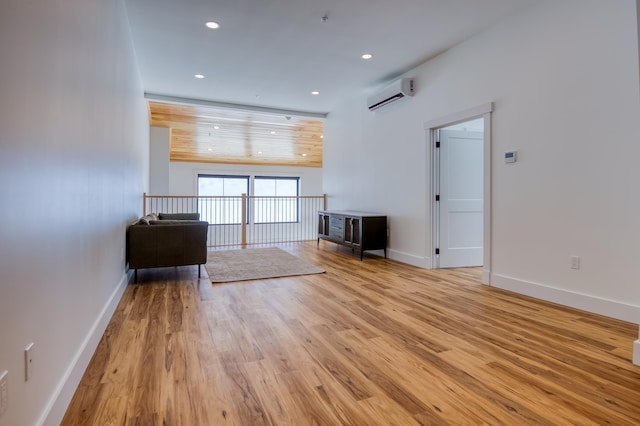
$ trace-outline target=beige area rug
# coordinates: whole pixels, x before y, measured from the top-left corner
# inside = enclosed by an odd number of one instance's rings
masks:
[[[325,271],[298,258],[278,248],[258,248],[254,249],[226,250],[209,252],[205,268],[212,282],[217,283],[271,278],[322,273]]]

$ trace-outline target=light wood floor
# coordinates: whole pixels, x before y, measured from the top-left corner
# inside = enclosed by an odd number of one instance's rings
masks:
[[[480,284],[479,269],[428,271],[381,258],[368,257],[362,262],[348,250],[323,241],[317,248],[315,242],[280,247],[327,270],[326,274],[211,285],[203,271],[203,279],[197,279],[197,266],[139,271],[139,285],[129,285],[67,412],[62,425],[442,425],[519,425],[566,425],[640,424],[640,368],[631,364],[632,345],[637,336],[637,326],[501,291]]]

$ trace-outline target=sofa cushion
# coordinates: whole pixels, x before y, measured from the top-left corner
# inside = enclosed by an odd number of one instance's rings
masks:
[[[160,220],[199,220],[200,218],[200,214],[198,213],[159,213],[158,218]]]
[[[202,222],[198,220],[197,220],[151,220],[150,222],[149,220],[149,225],[183,225],[198,224]]]

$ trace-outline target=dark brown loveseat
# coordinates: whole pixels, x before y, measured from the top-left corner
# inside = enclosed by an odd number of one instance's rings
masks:
[[[200,266],[206,263],[207,255],[207,242],[208,222],[199,220],[199,213],[177,214],[165,214],[161,213],[157,216],[149,214],[127,228],[127,258],[130,268],[135,270],[135,279],[137,283],[137,270],[141,268],[147,268],[188,265],[198,265],[198,273],[200,278]]]

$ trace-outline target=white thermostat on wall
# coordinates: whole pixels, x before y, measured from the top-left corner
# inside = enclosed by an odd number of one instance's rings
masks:
[[[504,155],[505,163],[515,163],[516,161],[516,151],[506,151]]]

